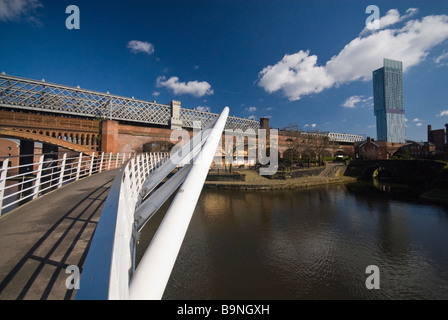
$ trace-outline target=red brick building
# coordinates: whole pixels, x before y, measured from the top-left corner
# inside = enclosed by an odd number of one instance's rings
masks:
[[[376,141],[367,136],[367,140],[361,142],[355,143],[355,158],[361,159],[372,160],[381,159],[383,160],[388,159],[388,144],[384,141]]]
[[[413,158],[421,158],[430,159],[434,157],[436,153],[436,149],[434,144],[430,142],[412,142],[399,148],[395,155],[403,157],[405,156],[409,156]]]
[[[20,154],[20,144],[19,140],[10,139],[6,138],[0,138],[0,158],[0,168],[3,164],[3,157],[12,157],[19,156]],[[19,158],[18,157],[10,159],[9,166],[18,166],[19,162]]]

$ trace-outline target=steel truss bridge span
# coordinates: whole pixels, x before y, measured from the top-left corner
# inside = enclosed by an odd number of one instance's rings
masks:
[[[70,115],[111,120],[119,120],[140,123],[169,126],[172,122],[173,114],[172,106],[130,98],[73,87],[51,83],[1,74],[0,79],[0,107],[66,115]],[[183,128],[191,128],[198,127],[199,121],[201,129],[218,118],[219,114],[184,108],[179,108],[176,119]],[[229,116],[225,128],[245,131],[249,129],[257,130],[260,126],[259,121]]]

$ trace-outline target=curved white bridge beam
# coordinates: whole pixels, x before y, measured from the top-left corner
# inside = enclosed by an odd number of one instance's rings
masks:
[[[219,117],[202,149],[193,161],[191,170],[178,192],[166,214],[153,239],[141,260],[131,280],[130,289],[130,299],[161,299],[183,241],[185,235],[193,213],[218,145],[220,141],[228,115],[229,109],[226,107]]]
[[[162,163],[159,156],[156,163],[152,156],[142,155],[132,159],[121,169],[121,173],[116,177],[106,202],[91,245],[82,274],[80,286],[75,299],[161,299],[185,235],[208,172],[222,135],[230,110],[226,107],[215,121],[200,132],[168,160]],[[180,188],[150,244],[135,271],[135,250],[140,230],[177,188]],[[188,163],[158,188],[156,188],[162,181],[179,163]]]

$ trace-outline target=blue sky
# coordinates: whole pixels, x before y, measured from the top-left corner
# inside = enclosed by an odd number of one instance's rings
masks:
[[[384,57],[403,61],[405,69],[404,78],[405,107],[407,122],[407,138],[419,141],[426,140],[427,124],[440,129],[448,120],[448,1],[337,1],[333,0],[295,1],[275,0],[154,1],[132,0],[124,1],[0,0],[0,70],[8,74],[94,90],[163,103],[179,99],[183,107],[200,109],[218,113],[227,105],[232,115],[249,118],[271,117],[271,126],[277,129],[296,124],[303,130],[317,130],[358,134],[376,137],[375,118],[373,114],[371,72],[381,66]],[[366,28],[367,6],[374,4],[380,9],[380,29],[370,30]],[[80,11],[80,29],[67,30],[65,23],[70,14],[65,13],[68,5],[77,5]]]

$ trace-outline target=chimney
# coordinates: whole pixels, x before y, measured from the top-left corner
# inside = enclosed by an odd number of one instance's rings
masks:
[[[427,136],[428,142],[433,142],[432,136],[431,132],[432,134],[432,126],[430,125],[428,125],[427,134],[428,138]]]
[[[367,137],[367,142],[370,142],[371,140],[371,138],[369,137]]]
[[[445,130],[445,143],[448,147],[448,123],[446,124],[445,125],[446,129]]]
[[[263,129],[269,129],[269,118],[260,118],[260,128]]]

